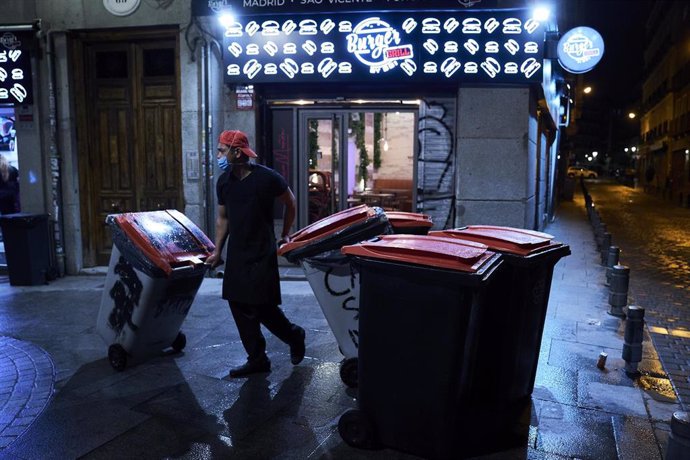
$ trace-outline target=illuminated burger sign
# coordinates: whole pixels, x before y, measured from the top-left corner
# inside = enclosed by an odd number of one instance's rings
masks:
[[[2,32],[0,29],[0,104],[32,104],[32,79],[30,58],[27,43],[29,41],[27,36],[19,36],[12,32]]]
[[[232,84],[246,84],[266,82],[307,82],[340,81],[344,82],[391,81],[400,82],[452,80],[474,82],[524,83],[541,81],[544,37],[544,25],[533,19],[530,10],[524,10],[409,12],[380,12],[376,14],[346,13],[323,15],[309,15],[240,17],[225,30],[224,38],[225,82]]]
[[[597,31],[588,27],[577,27],[566,32],[561,38],[558,43],[558,59],[561,66],[570,72],[576,74],[588,72],[596,66],[602,58],[604,53],[604,44],[603,39]]]

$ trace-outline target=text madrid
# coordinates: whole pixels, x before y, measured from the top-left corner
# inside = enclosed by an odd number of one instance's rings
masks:
[[[287,0],[243,0],[243,7],[260,7],[281,6],[285,5]],[[299,5],[314,4],[321,4],[325,3],[332,4],[359,3],[373,3],[373,0],[299,0]]]

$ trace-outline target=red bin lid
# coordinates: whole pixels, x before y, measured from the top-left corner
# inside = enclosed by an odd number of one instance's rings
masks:
[[[429,232],[434,235],[450,237],[473,241],[486,244],[491,250],[511,254],[525,256],[544,249],[552,245],[554,236],[549,234],[535,231],[517,228],[501,226],[474,225],[461,228],[448,230]]]
[[[162,210],[160,211],[126,213],[108,216],[108,222],[119,227],[126,236],[141,252],[151,262],[166,273],[170,274],[174,268],[202,263],[201,258],[207,258],[216,247],[211,240],[190,220],[183,214],[175,210]]]
[[[392,226],[397,228],[416,227],[426,227],[430,228],[434,225],[431,216],[425,214],[399,211],[386,211],[386,215]]]
[[[407,263],[454,270],[471,273],[477,272],[495,253],[488,250],[486,245],[474,242],[439,236],[417,235],[384,235],[377,239],[343,247],[341,251],[345,254],[367,258]]]
[[[290,242],[281,246],[278,251],[278,256],[283,254],[310,244],[324,237],[338,232],[343,229],[365,221],[376,214],[375,210],[365,204],[364,204],[338,212],[319,220],[290,235]]]

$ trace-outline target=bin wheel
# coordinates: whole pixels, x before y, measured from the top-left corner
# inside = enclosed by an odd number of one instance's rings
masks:
[[[182,332],[180,331],[175,339],[171,345],[174,351],[179,353],[180,352],[185,348],[186,344],[186,335]]]
[[[109,345],[108,354],[108,358],[111,365],[114,369],[118,371],[122,371],[125,369],[127,362],[127,353],[121,345],[117,344]]]
[[[379,447],[376,438],[373,424],[363,412],[356,409],[346,411],[340,418],[338,424],[338,431],[341,437],[346,443],[352,447],[363,449],[375,449]]]
[[[340,370],[340,375],[341,379],[346,386],[350,388],[358,388],[358,358],[356,357],[344,359],[341,363]]]

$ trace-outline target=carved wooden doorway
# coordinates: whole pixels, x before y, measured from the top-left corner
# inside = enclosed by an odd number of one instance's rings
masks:
[[[178,30],[141,31],[85,33],[77,35],[73,49],[75,68],[74,86],[77,97],[80,197],[84,266],[107,265],[112,245],[110,233],[105,224],[107,214],[176,208],[183,211],[179,71],[179,51]]]

